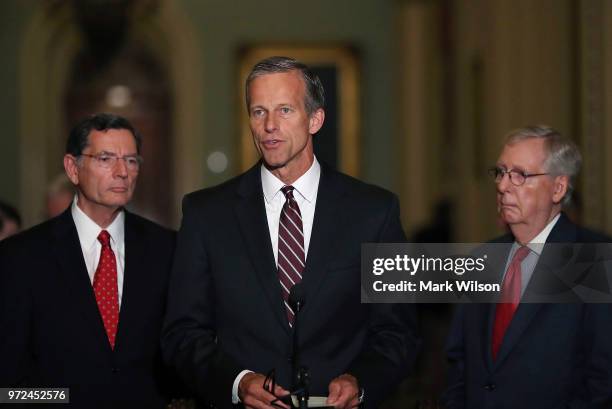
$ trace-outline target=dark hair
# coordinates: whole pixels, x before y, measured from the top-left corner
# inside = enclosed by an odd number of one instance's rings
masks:
[[[22,223],[21,217],[17,209],[7,203],[0,201],[0,231],[3,224],[3,220],[11,220],[15,221],[20,228]]]
[[[306,111],[310,115],[320,108],[324,108],[325,100],[324,89],[318,76],[312,72],[308,66],[290,57],[274,56],[260,61],[253,67],[246,81],[245,85],[247,110],[249,109],[250,101],[250,92],[249,88],[252,81],[259,76],[275,73],[283,73],[296,70],[301,73],[305,86],[306,93],[304,102]]]
[[[142,137],[128,120],[118,115],[107,113],[98,113],[81,120],[70,132],[66,146],[66,153],[75,156],[80,156],[85,148],[89,145],[89,136],[92,130],[103,131],[111,129],[122,129],[129,130],[135,138],[137,149],[137,153],[140,154],[142,143]]]

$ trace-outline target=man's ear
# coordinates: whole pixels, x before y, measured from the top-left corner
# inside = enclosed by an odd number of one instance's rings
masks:
[[[560,203],[563,198],[568,191],[569,181],[569,177],[566,175],[562,175],[560,176],[556,176],[553,181],[553,194],[552,199],[555,204]]]
[[[63,160],[64,168],[67,175],[70,180],[74,185],[78,185],[79,179],[79,167],[77,163],[78,159],[74,156],[70,154],[66,154]]]
[[[319,131],[322,126],[324,122],[325,114],[324,110],[321,107],[314,112],[310,115],[309,122],[309,135],[313,135]]]

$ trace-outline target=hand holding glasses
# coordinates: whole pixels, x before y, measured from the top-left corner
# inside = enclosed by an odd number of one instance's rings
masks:
[[[279,396],[269,403],[271,405],[278,408],[285,409],[288,407],[295,407],[292,402],[291,395],[296,393],[296,391],[290,391],[289,393],[283,396]],[[275,396],[274,391],[276,387],[275,376],[275,370],[273,369],[268,372],[265,378],[263,385],[263,389]]]
[[[288,408],[299,409],[299,403],[298,396],[304,392],[303,388],[298,388],[287,393],[286,395],[280,396],[270,402],[270,405],[280,409],[286,409]],[[322,409],[323,408],[334,408],[334,405],[327,403],[326,397],[315,396],[310,398],[307,405],[310,407]],[[266,376],[263,385],[264,390],[269,393],[276,396],[273,391],[276,389],[275,376],[275,372],[273,368]],[[360,406],[363,401],[364,394],[363,389],[360,389],[359,396],[356,396],[358,403],[354,406],[350,406],[353,408]]]

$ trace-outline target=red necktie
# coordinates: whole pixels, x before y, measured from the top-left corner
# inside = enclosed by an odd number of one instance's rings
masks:
[[[499,351],[506,331],[511,321],[520,301],[521,295],[521,263],[529,253],[529,247],[522,246],[516,251],[505,275],[502,287],[501,302],[497,304],[496,309],[492,341],[492,354],[494,360]]]
[[[99,262],[94,276],[93,287],[96,300],[110,345],[114,350],[119,315],[117,273],[117,267],[115,255],[110,246],[110,235],[107,230],[102,230],[98,236],[98,240],[102,246]]]
[[[300,282],[302,278],[302,273],[305,267],[305,257],[303,227],[301,215],[298,205],[293,195],[294,186],[284,186],[281,190],[285,196],[286,200],[281,212],[279,224],[278,257],[278,275],[282,289],[282,293],[287,313],[289,324],[292,325],[294,318],[294,313],[289,305],[288,300],[289,294],[292,286]]]

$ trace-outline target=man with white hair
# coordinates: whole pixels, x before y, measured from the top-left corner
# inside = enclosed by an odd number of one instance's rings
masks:
[[[580,169],[581,157],[576,146],[550,127],[536,126],[520,129],[509,134],[497,163],[490,171],[496,185],[498,211],[511,233],[494,241],[508,245],[500,302],[496,304],[475,304],[458,307],[448,343],[448,355],[451,365],[449,387],[443,398],[445,407],[478,409],[533,408],[542,409],[565,408],[610,408],[612,403],[612,306],[608,304],[588,304],[577,302],[564,304],[527,302],[537,284],[545,282],[559,272],[543,269],[544,260],[548,260],[553,250],[541,243],[609,243],[609,238],[574,225],[562,212],[562,207],[570,201],[575,176]]]

